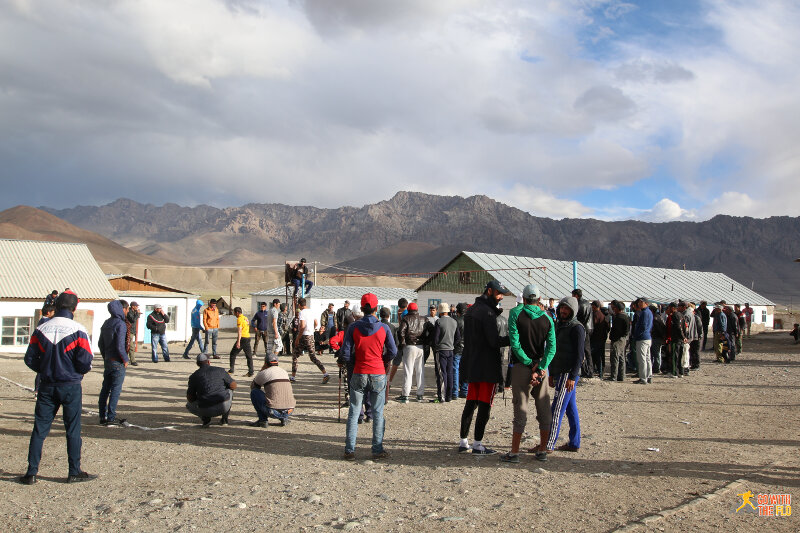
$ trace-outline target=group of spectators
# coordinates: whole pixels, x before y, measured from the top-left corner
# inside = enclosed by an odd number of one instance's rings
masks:
[[[529,404],[532,398],[540,431],[540,443],[527,451],[543,462],[554,449],[577,453],[581,436],[576,391],[580,378],[605,377],[605,345],[610,341],[609,381],[623,381],[627,368],[638,374],[637,384],[651,384],[654,372],[681,378],[700,365],[699,351],[705,350],[710,327],[717,362],[731,363],[743,350],[743,337],[749,337],[753,308],[717,302],[712,311],[704,300],[699,306],[680,300],[660,307],[640,297],[630,304],[631,318],[624,303],[614,300],[607,308],[583,298],[580,288],[556,304],[552,298],[545,306],[536,285],[527,285],[506,318],[500,301],[513,293],[494,279],[472,303],[430,305],[427,316],[421,317],[416,303],[398,300],[399,326],[390,323],[390,309],[378,307],[375,294],[363,294],[359,310],[351,310],[349,300],[337,311],[331,303],[316,320],[303,297],[298,299],[294,318],[278,300],[259,303],[259,309],[249,321],[237,306],[237,338],[231,350],[229,371],[209,364],[216,355],[219,314],[213,299],[205,309],[199,299],[191,313],[192,337],[182,356],[187,359],[195,341],[200,349],[196,371],[189,377],[186,407],[207,427],[216,415],[226,425],[237,384],[233,377],[236,356],[244,350],[250,378],[250,399],[258,418],[250,425],[265,428],[270,417],[285,427],[296,405],[291,385],[296,379],[298,358],[305,351],[323,374],[323,385],[331,379],[316,354],[325,348],[336,355],[340,378],[346,373],[348,415],[344,459],[354,460],[358,424],[373,421],[372,457],[381,460],[389,455],[382,445],[385,428],[383,410],[392,380],[402,365],[405,376],[397,402],[408,403],[413,386],[417,401],[424,401],[426,360],[433,355],[436,384],[435,404],[465,398],[458,440],[458,453],[497,454],[482,442],[496,392],[510,387],[513,407],[513,427],[510,451],[500,457],[503,462],[518,463],[521,441],[527,422]],[[35,484],[43,443],[57,411],[63,406],[69,464],[68,483],[95,479],[80,468],[81,377],[91,369],[93,356],[85,328],[72,319],[79,300],[72,290],[49,296],[25,356],[25,364],[37,373],[37,406],[28,457],[28,469],[21,482]],[[109,318],[102,326],[98,344],[104,364],[103,382],[98,400],[100,425],[126,424],[115,412],[128,365],[135,365],[131,342],[140,314],[137,303],[117,300],[108,303]],[[146,327],[151,331],[153,362],[158,362],[156,346],[161,344],[164,361],[169,361],[164,328],[170,317],[158,303],[147,317]],[[568,442],[555,448],[565,414],[570,425]],[[256,375],[252,358],[262,340],[265,358],[260,371]],[[278,365],[279,355],[292,354],[292,375]],[[475,417],[473,443],[467,438]],[[256,339],[251,350],[251,330]]]

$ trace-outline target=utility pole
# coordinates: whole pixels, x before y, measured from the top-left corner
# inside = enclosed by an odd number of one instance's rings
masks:
[[[233,273],[231,273],[230,280],[229,292],[229,296],[230,300],[229,301],[229,305],[232,311],[233,307],[235,307],[233,304]]]
[[[315,287],[317,284],[317,275],[318,261],[314,261],[313,284],[314,283]]]

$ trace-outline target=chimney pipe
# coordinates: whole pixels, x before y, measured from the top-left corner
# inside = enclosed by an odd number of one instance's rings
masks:
[[[577,261],[573,261],[573,289],[577,289],[578,287],[578,263]]]

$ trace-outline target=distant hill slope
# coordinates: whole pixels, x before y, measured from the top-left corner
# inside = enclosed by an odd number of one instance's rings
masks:
[[[64,242],[78,242],[86,244],[97,261],[151,264],[173,264],[171,263],[132,251],[101,235],[73,225],[45,211],[27,206],[19,206],[0,212],[0,238]]]
[[[800,301],[800,267],[792,261],[800,255],[800,217],[757,218],[721,216],[702,222],[647,223],[636,221],[605,222],[591,219],[551,219],[538,217],[483,196],[461,197],[399,192],[392,199],[360,207],[329,209],[278,204],[255,204],[221,209],[203,205],[191,208],[170,204],[155,206],[122,199],[103,206],[83,206],[50,212],[82,228],[95,231],[126,246],[137,247],[145,243],[158,243],[161,256],[181,257],[189,264],[205,264],[236,250],[247,250],[258,257],[296,259],[302,256],[330,264],[338,262],[366,270],[395,271],[400,270],[425,271],[442,267],[451,249],[445,248],[438,257],[436,247],[572,260],[676,268],[723,272],[777,302]],[[405,245],[401,243],[424,243],[435,248]]]

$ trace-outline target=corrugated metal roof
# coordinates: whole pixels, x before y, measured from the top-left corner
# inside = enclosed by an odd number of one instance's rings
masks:
[[[85,244],[5,239],[0,239],[0,298],[9,299],[43,299],[53,290],[63,291],[67,286],[76,293],[80,299],[105,301],[117,299],[117,294]]]
[[[372,293],[376,295],[379,300],[397,300],[401,298],[405,298],[410,301],[416,300],[416,293],[413,289],[399,288],[375,287],[351,286],[322,286],[316,285],[305,295],[309,298],[326,299],[350,299],[355,300],[360,299],[363,294],[368,293]],[[281,286],[266,290],[253,293],[250,296],[270,296],[278,297],[286,295],[286,288]],[[289,287],[290,296],[293,291],[293,287]]]
[[[180,293],[188,295],[193,295],[190,292],[149,279],[142,278],[128,274],[106,274],[106,278],[109,280],[126,279],[135,281],[143,284],[152,286],[163,289],[163,293]],[[138,291],[116,291],[121,294],[123,292],[131,292],[135,293]]]
[[[586,299],[606,301],[614,300],[630,301],[642,296],[656,302],[668,302],[681,299],[695,302],[705,300],[711,303],[722,300],[732,304],[776,305],[771,301],[721,273],[621,265],[578,262],[578,285]],[[569,295],[573,288],[573,262],[539,258],[471,252],[462,252],[515,293],[520,294],[526,284],[533,283],[538,285],[545,298],[559,298]]]

